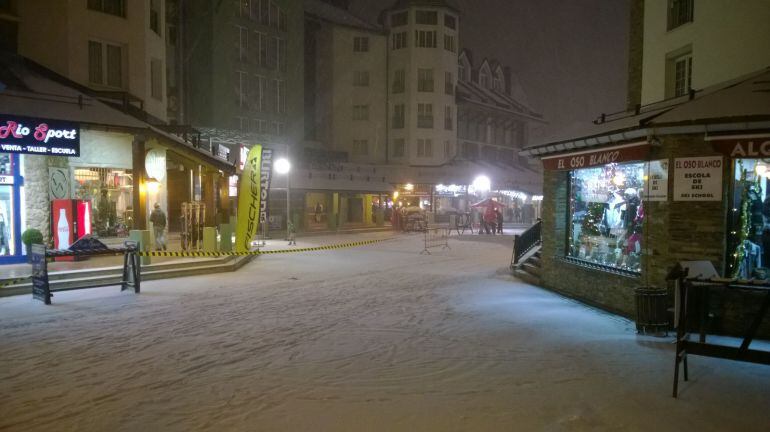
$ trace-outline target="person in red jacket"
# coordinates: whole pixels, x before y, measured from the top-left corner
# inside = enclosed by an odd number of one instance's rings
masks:
[[[495,234],[497,223],[497,215],[493,206],[487,207],[483,216],[484,227],[486,232],[486,234],[490,234],[490,227],[491,229],[491,234]]]

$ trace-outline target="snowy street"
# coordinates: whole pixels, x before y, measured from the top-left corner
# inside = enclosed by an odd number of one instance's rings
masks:
[[[238,272],[143,283],[139,296],[112,287],[55,294],[52,307],[25,296],[0,298],[0,430],[29,431],[385,431],[620,430],[766,430],[770,422],[770,367],[690,356],[690,381],[680,385],[680,399],[672,399],[673,338],[638,337],[633,323],[513,279],[507,272],[512,237],[463,236],[450,239],[451,250],[433,250],[433,255],[420,255],[423,236],[414,234],[366,247],[258,257]],[[395,236],[389,232],[313,239],[333,243]]]

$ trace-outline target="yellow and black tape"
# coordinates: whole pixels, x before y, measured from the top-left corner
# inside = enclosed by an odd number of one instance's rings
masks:
[[[369,245],[385,241],[390,239],[379,239],[375,240],[371,240],[338,244],[304,248],[298,248],[274,250],[261,250],[241,252],[218,252],[196,251],[147,251],[137,252],[138,256],[161,257],[212,257],[235,256],[250,256],[276,254],[296,253],[338,249],[362,246]]]
[[[25,277],[21,278],[1,280],[0,281],[0,287],[3,287],[18,284],[22,282],[24,282],[32,278],[30,277]]]

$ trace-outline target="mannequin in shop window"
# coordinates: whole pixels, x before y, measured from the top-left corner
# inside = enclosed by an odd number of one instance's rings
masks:
[[[613,189],[606,205],[603,221],[603,225],[608,229],[610,235],[619,236],[625,229],[625,222],[624,220],[627,207],[626,199],[620,191]]]
[[[0,205],[0,255],[10,255],[10,237],[8,231],[9,227],[5,217],[5,209]]]
[[[114,203],[109,198],[107,189],[101,189],[101,195],[97,204],[96,233],[101,236],[106,236],[115,235],[115,229],[116,215]]]

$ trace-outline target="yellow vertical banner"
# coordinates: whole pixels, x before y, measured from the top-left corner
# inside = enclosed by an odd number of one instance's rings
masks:
[[[243,170],[240,181],[238,204],[238,211],[236,231],[236,252],[245,252],[250,250],[252,240],[257,233],[259,224],[261,203],[261,169],[262,145],[254,145],[249,152]]]

